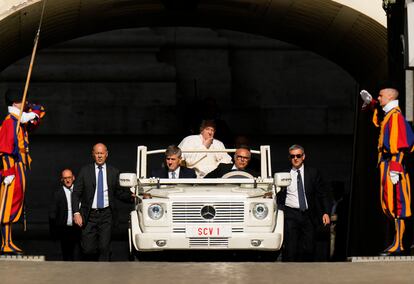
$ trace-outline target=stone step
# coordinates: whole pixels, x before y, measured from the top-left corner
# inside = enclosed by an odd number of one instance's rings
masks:
[[[353,262],[414,262],[414,256],[359,256],[357,257],[350,257],[349,256],[348,261]]]
[[[0,255],[0,261],[44,261],[46,260],[44,255]]]

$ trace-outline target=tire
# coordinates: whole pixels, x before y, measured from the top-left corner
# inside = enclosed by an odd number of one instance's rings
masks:
[[[128,260],[131,261],[135,261],[136,259],[136,251],[132,242],[132,233],[131,224],[131,220],[129,220],[128,229],[128,237],[129,249]]]
[[[128,257],[128,261],[134,262],[134,260],[135,262],[137,258],[136,257],[136,253],[137,252],[133,251],[129,253]]]

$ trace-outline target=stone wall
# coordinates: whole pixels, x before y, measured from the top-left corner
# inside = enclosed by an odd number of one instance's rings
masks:
[[[123,171],[134,171],[136,145],[147,144],[150,148],[161,147],[180,142],[183,136],[195,130],[200,117],[213,116],[222,120],[222,128],[217,137],[231,146],[235,136],[242,135],[248,136],[253,145],[268,144],[272,146],[273,169],[281,169],[288,166],[287,149],[293,143],[303,144],[307,151],[308,163],[321,169],[329,181],[341,181],[348,190],[351,170],[354,112],[357,84],[355,80],[335,64],[313,53],[277,40],[230,31],[194,28],[143,28],[107,32],[73,40],[39,51],[35,64],[28,100],[41,102],[48,110],[42,127],[32,136],[33,169],[30,179],[28,206],[37,213],[34,218],[40,222],[45,219],[48,195],[58,184],[57,176],[63,167],[70,166],[77,172],[82,164],[89,162],[91,145],[100,140],[109,144],[111,161]],[[7,87],[23,86],[28,66],[29,58],[17,62],[0,73],[0,91],[4,92]],[[4,102],[0,101],[1,115],[6,114]]]

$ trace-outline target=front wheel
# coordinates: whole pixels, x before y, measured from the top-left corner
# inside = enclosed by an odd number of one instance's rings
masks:
[[[132,240],[132,233],[131,224],[131,220],[129,220],[128,233],[128,239],[129,249],[128,260],[131,261],[135,261],[136,259],[136,251],[133,245]]]
[[[136,257],[134,252],[130,252],[128,256],[128,260],[132,262],[136,261]]]

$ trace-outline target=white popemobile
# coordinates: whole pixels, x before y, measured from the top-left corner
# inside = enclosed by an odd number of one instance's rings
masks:
[[[230,172],[221,178],[207,179],[163,179],[147,177],[147,156],[154,154],[164,154],[165,149],[148,151],[146,146],[139,146],[137,156],[137,173],[121,173],[120,178],[121,186],[130,188],[137,196],[136,208],[130,214],[129,241],[131,256],[138,252],[162,250],[214,249],[235,250],[262,250],[275,251],[280,249],[283,241],[283,212],[277,208],[276,199],[276,194],[281,188],[289,185],[291,181],[290,173],[278,173],[271,175],[270,146],[261,146],[260,151],[252,150],[252,154],[260,155],[261,177],[255,178],[246,172],[236,171]],[[236,149],[226,149],[212,151],[233,153]],[[208,152],[211,150],[186,150],[185,152]]]

